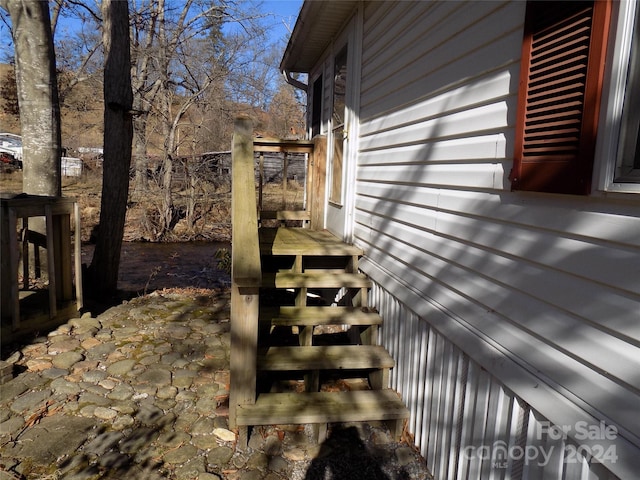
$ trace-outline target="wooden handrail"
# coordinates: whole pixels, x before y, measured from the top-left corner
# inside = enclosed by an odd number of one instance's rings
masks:
[[[257,138],[253,140],[255,152],[277,152],[300,153],[313,153],[314,141],[298,140],[287,140],[263,138]]]
[[[287,141],[252,138],[252,121],[247,117],[238,117],[235,122],[232,150],[232,256],[230,382],[229,427],[233,429],[239,428],[240,444],[246,444],[247,429],[237,425],[237,411],[239,407],[254,404],[256,400],[257,356],[259,291],[262,279],[258,226],[258,205],[256,199],[255,168],[255,152],[259,153],[263,160],[263,152],[285,152],[283,180],[283,189],[286,194],[286,181],[287,153],[309,153],[309,164],[323,169],[325,163],[313,158],[314,151],[327,152],[322,148],[318,148],[318,141]],[[316,182],[324,180],[324,174],[309,172],[307,176],[306,194],[315,193],[319,199],[324,199],[324,188],[313,187],[310,177]],[[300,216],[301,212],[275,212],[276,218],[288,219],[292,215]],[[308,209],[304,212],[304,219],[312,219]],[[258,193],[262,198],[262,173]],[[320,214],[317,224],[323,220]]]
[[[244,117],[238,117],[235,122],[232,151],[232,280],[237,286],[244,287],[259,286],[261,278],[261,270],[258,233],[256,194],[255,186],[252,124],[251,119]]]

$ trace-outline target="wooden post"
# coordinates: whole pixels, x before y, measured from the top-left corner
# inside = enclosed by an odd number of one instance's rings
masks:
[[[256,386],[259,288],[261,281],[261,270],[255,185],[252,127],[252,121],[246,117],[236,118],[232,149],[232,274],[231,307],[230,404],[229,426],[233,429],[237,428],[237,406],[256,403]],[[247,426],[240,426],[239,445],[244,446],[247,441]]]
[[[69,214],[63,214],[53,215],[54,251],[56,282],[56,295],[59,301],[65,302],[73,299],[73,288],[71,238],[71,216],[69,211]]]
[[[82,270],[81,247],[81,217],[79,204],[76,202],[74,205],[75,230],[74,241],[74,256],[75,284],[76,300],[77,310],[80,311],[83,307],[83,289]]]
[[[58,270],[56,265],[55,250],[53,217],[50,205],[46,205],[45,208],[46,235],[47,261],[49,288],[49,318],[55,318],[57,314],[57,302],[56,298],[57,286],[57,278]]]
[[[8,238],[10,283],[10,292],[12,315],[12,328],[16,331],[20,325],[20,306],[19,299],[18,276],[18,248],[16,228],[17,226],[17,218],[15,210],[8,208]]]
[[[259,157],[259,183],[258,208],[260,212],[263,210],[263,196],[264,182],[265,184],[264,177],[264,152],[260,152]]]
[[[312,171],[309,179],[313,182],[310,186],[309,204],[310,218],[310,228],[313,230],[324,230],[326,179],[326,170],[327,142],[325,136],[318,136],[314,138],[314,146],[313,153],[310,160],[310,171]]]
[[[24,217],[22,222],[23,226],[22,235],[22,252],[23,274],[23,289],[28,291],[29,287],[29,225],[29,221],[28,217]]]
[[[288,210],[287,201],[287,189],[288,167],[288,153],[286,150],[283,154],[283,168],[282,191],[282,196],[283,194],[282,203],[282,210]]]

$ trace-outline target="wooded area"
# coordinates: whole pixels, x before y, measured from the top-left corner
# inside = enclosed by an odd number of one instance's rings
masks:
[[[69,156],[93,156],[95,165],[103,169],[101,231],[120,238],[108,240],[110,246],[98,247],[92,264],[106,264],[97,258],[106,247],[109,265],[118,257],[125,209],[145,202],[141,225],[147,229],[146,238],[155,241],[174,239],[173,230],[180,220],[188,216],[192,225],[200,210],[194,193],[198,188],[197,163],[203,153],[229,150],[234,116],[246,112],[256,119],[256,130],[260,135],[284,138],[298,138],[304,131],[303,97],[279,76],[277,67],[284,45],[281,39],[270,38],[269,15],[250,2],[212,0],[203,2],[159,0],[129,5],[129,12],[109,26],[110,1],[105,0],[100,4],[57,2],[48,3],[35,0],[0,0],[2,27],[10,29],[16,53],[0,60],[10,66],[2,68],[3,82],[0,97],[3,108],[0,129],[23,135],[25,148],[34,154],[25,158],[23,190],[27,193],[60,193],[60,158],[63,147]],[[35,64],[48,66],[52,80],[40,80],[39,84],[49,85],[48,104],[40,107],[36,120],[26,123],[35,106],[32,100],[37,94],[22,92],[38,77],[26,71]],[[131,101],[113,100],[105,86],[111,86],[109,66],[114,60],[130,66],[130,80],[117,88],[130,91]],[[27,56],[25,39],[18,28],[25,19],[40,27],[41,44],[51,47],[40,52],[38,59]],[[117,139],[126,141],[126,131],[114,124],[122,121],[131,121],[132,137],[127,153],[108,140],[110,123]],[[129,30],[128,42],[113,59],[108,56],[109,46],[117,38],[113,32]],[[174,184],[174,173],[178,165],[189,179],[188,194]],[[28,178],[47,179],[47,187],[29,185]],[[46,147],[54,153],[48,157],[34,153]],[[47,128],[48,136],[33,127],[34,121]],[[50,126],[42,124],[45,117],[54,119]],[[98,233],[98,245],[108,241]],[[121,64],[119,82],[127,68]],[[37,6],[39,17],[24,13],[35,11]],[[116,285],[94,279],[102,285]],[[33,170],[47,175],[32,175]],[[39,142],[39,150],[30,145]]]

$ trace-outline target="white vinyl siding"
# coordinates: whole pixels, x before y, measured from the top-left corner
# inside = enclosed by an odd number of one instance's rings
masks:
[[[442,335],[445,359],[454,354],[449,349],[459,348],[457,363],[442,366],[453,370],[444,382],[453,382],[462,363],[467,362],[485,406],[471,415],[503,405],[501,421],[510,424],[517,400],[511,393],[493,396],[487,392],[508,388],[527,402],[536,413],[561,424],[571,424],[581,418],[602,419],[618,426],[621,461],[610,469],[623,477],[628,466],[639,464],[640,450],[640,198],[615,199],[511,192],[508,178],[513,158],[514,132],[525,2],[366,2],[364,16],[359,148],[356,177],[355,242],[367,252],[361,268],[402,303],[415,324],[396,323],[385,315],[384,340],[403,359],[408,349],[416,355],[411,361],[401,362],[393,374],[402,379],[403,396],[410,404],[416,441],[431,455],[433,442],[442,442],[438,452],[446,452],[454,438],[428,439],[431,410],[422,404],[431,393],[420,389],[434,380],[429,369],[442,360],[425,346],[434,334]],[[465,404],[448,403],[448,428],[457,429],[452,411]],[[426,459],[439,464],[434,474],[449,472],[438,455]],[[438,395],[457,387],[442,383]],[[492,375],[473,369],[476,361]],[[556,478],[539,472],[531,478]]]
[[[404,306],[407,298],[387,291],[379,285],[374,285],[372,299],[385,319],[382,341],[396,359],[396,365],[391,374],[391,387],[400,392],[411,413],[408,425],[432,474],[438,479],[490,480],[515,479],[593,479],[604,480],[617,478],[602,465],[576,453],[612,448],[608,445],[590,446],[584,442],[577,444],[569,438],[551,438],[547,432],[553,423],[519,398],[491,374],[425,319],[443,315],[435,307],[430,311],[424,306],[420,316]],[[558,416],[566,413],[565,405],[560,401],[556,407]],[[520,383],[524,384],[531,379],[521,375]],[[596,420],[586,417],[581,420],[591,424]],[[518,458],[520,452],[527,452],[525,457]]]

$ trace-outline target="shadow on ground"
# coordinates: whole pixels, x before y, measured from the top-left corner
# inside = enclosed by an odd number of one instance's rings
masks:
[[[311,462],[304,480],[347,479],[355,480],[359,479],[376,480],[405,480],[410,478],[408,472],[402,467],[398,467],[396,459],[389,458],[389,451],[366,444],[360,429],[354,426],[346,426],[336,425],[331,431],[330,435],[322,445],[318,454]]]

